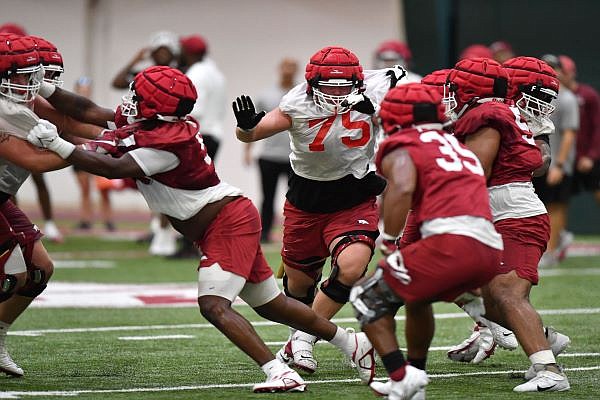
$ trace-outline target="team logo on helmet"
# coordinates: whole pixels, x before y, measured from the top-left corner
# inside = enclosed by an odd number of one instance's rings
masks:
[[[307,90],[307,94],[312,95],[314,101],[317,106],[326,111],[335,114],[340,114],[350,111],[350,107],[341,105],[344,100],[350,95],[359,93],[362,89],[364,77],[362,68],[356,55],[349,50],[341,47],[327,47],[320,50],[312,56],[306,67],[305,77],[308,83]]]
[[[183,117],[191,112],[197,98],[196,89],[188,77],[178,70],[165,66],[152,66],[137,74],[132,83],[128,95],[124,96],[121,106],[121,114],[126,117],[139,117],[148,119],[166,117]]]

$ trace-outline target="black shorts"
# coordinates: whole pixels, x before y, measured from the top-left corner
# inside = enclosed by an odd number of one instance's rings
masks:
[[[533,182],[535,191],[540,199],[544,204],[557,203],[568,203],[572,193],[572,187],[573,177],[570,175],[564,175],[562,180],[558,185],[551,186],[546,183],[547,175],[544,176],[533,178]]]
[[[575,172],[573,179],[572,189],[573,195],[584,191],[595,192],[600,190],[600,160],[596,160],[593,167],[589,172],[584,174],[579,172]]]

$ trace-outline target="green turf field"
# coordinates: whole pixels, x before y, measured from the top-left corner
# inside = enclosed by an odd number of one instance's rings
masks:
[[[26,372],[25,378],[16,379],[0,376],[0,398],[36,399],[56,399],[62,397],[86,399],[240,399],[290,396],[295,399],[361,399],[375,398],[368,389],[360,384],[354,373],[332,346],[323,343],[315,346],[320,369],[306,380],[311,383],[304,394],[254,395],[250,385],[265,379],[260,369],[205,321],[195,307],[161,308],[76,308],[72,308],[30,308],[13,326],[7,340],[12,356]],[[571,337],[572,345],[558,361],[566,368],[572,388],[571,392],[544,394],[515,394],[511,389],[522,381],[509,371],[524,371],[529,364],[521,350],[510,352],[501,350],[480,366],[453,363],[446,358],[444,350],[431,350],[428,367],[431,381],[427,389],[428,399],[514,399],[546,396],[569,399],[600,399],[600,393],[600,257],[573,257],[541,278],[541,286],[533,290],[533,303],[543,314],[544,321]],[[141,283],[195,283],[196,260],[170,261],[146,255],[147,245],[127,241],[74,237],[59,245],[47,245],[55,260],[114,260],[109,268],[57,268],[53,282]],[[438,304],[435,311],[438,315],[436,335],[432,347],[445,347],[459,343],[470,334],[471,323],[454,305]],[[267,342],[283,342],[287,336],[287,327],[261,323],[256,329]],[[347,306],[337,317],[340,325],[358,328],[352,317],[351,309]],[[275,267],[279,262],[277,245],[265,247],[268,260]],[[238,310],[254,322],[263,321],[246,306],[237,306]],[[599,242],[600,238],[586,237],[587,242]],[[377,377],[384,378],[386,373],[380,367]],[[91,292],[81,294],[81,298],[95,295]],[[404,323],[400,319],[398,326],[400,333]],[[276,351],[280,346],[275,344],[271,347]]]

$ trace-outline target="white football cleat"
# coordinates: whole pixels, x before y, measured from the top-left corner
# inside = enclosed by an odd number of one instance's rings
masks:
[[[176,239],[175,235],[170,226],[166,227],[157,229],[153,237],[150,245],[149,252],[151,255],[164,256],[168,256],[172,255],[176,252],[177,248],[176,243]]]
[[[355,333],[352,328],[348,328],[347,331],[350,336],[350,341],[354,343],[354,344],[351,354],[346,354],[349,358],[352,366],[357,369],[361,381],[365,384],[370,384],[375,376],[375,369],[376,365],[375,360],[375,351],[367,336],[364,332]]]
[[[458,345],[452,347],[448,350],[447,355],[452,361],[463,362],[468,362],[477,364],[490,357],[493,355],[496,347],[492,334],[489,328],[477,325],[475,325],[471,336]]]
[[[9,354],[5,346],[4,342],[5,336],[0,336],[0,372],[3,372],[8,375],[15,377],[23,377],[24,373],[23,369],[18,366],[12,359]]]
[[[277,352],[276,357],[278,360],[284,363],[308,373],[312,374],[316,371],[318,364],[313,355],[313,347],[314,343],[305,339],[303,336],[309,336],[299,331],[293,335],[291,339]]]
[[[390,400],[418,400],[425,399],[425,387],[429,382],[426,372],[407,364],[406,369],[406,374],[401,381],[394,381],[390,379],[386,383],[373,381],[370,385],[370,387],[378,396],[386,396]]]
[[[550,369],[555,369],[547,365],[539,364],[534,364],[533,368],[536,373],[534,377],[521,385],[516,386],[513,390],[516,392],[533,392],[556,391],[566,391],[570,389],[570,384],[565,374],[559,368],[556,373]]]
[[[571,342],[569,337],[556,331],[553,327],[545,327],[544,332],[551,350],[554,356],[558,356],[560,354],[568,347]],[[537,372],[532,364],[526,372],[525,371],[524,378],[529,381],[535,377]]]
[[[253,386],[253,392],[258,393],[292,392],[303,392],[306,388],[306,384],[296,371],[294,371],[286,367],[287,368],[280,371],[280,372],[268,377],[266,381]]]

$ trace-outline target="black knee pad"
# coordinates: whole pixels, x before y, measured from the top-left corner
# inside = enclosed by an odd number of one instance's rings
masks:
[[[28,272],[28,276],[25,285],[16,292],[19,295],[26,297],[35,298],[44,291],[47,286],[46,275],[45,271],[40,269],[34,269],[29,271]]]
[[[322,283],[320,288],[322,292],[337,303],[344,304],[348,302],[350,294],[352,287],[344,284],[334,278],[333,280],[331,277]]]
[[[306,297],[301,297],[295,296],[290,293],[288,289],[288,277],[284,274],[283,278],[283,282],[284,292],[286,296],[292,298],[305,304],[310,306],[314,301],[316,295],[318,282],[319,282],[321,277],[318,278],[311,287],[308,288]]]
[[[4,302],[10,298],[14,295],[17,284],[17,279],[15,276],[8,274],[1,278],[0,279],[0,303]]]
[[[362,326],[368,324],[377,320],[385,315],[395,315],[400,307],[404,304],[404,300],[394,293],[392,289],[386,284],[383,278],[383,270],[378,268],[372,276],[363,279],[355,284],[350,294],[350,302],[352,303],[356,317]]]

